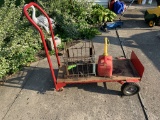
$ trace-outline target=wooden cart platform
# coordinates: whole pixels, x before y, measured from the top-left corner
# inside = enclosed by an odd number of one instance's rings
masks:
[[[132,81],[137,82],[141,80],[142,73],[141,72],[136,70],[138,66],[139,67],[144,68],[141,65],[141,64],[136,55],[132,51],[131,58],[132,59],[117,59],[113,60],[113,73],[112,77],[101,77],[93,75],[84,76],[78,77],[80,76],[73,77],[65,76],[66,72],[66,68],[64,64],[63,66],[63,63],[58,72],[57,83],[64,83],[68,84],[77,83],[84,83],[101,82],[113,82],[128,81]],[[138,64],[136,63],[137,61],[138,63]]]

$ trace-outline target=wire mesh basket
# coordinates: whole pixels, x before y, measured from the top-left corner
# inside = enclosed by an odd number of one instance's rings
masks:
[[[66,43],[64,47],[64,51],[63,58],[66,72],[65,70],[64,74],[65,72],[65,77],[69,78],[70,77],[77,77],[75,78],[84,77],[88,77],[92,75],[95,75],[96,77],[96,73],[95,66],[96,68],[95,57],[95,52],[94,48],[93,43],[92,41],[81,41],[77,44],[74,42],[68,43],[68,44]]]

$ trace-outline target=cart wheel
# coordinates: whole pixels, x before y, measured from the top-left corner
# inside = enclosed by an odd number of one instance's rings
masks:
[[[149,25],[150,27],[154,27],[155,25],[155,21],[151,20],[150,22],[149,20]]]
[[[140,91],[140,89],[139,85],[138,85],[135,83],[124,83],[121,88],[121,93],[122,91],[123,95],[130,96],[136,94]]]

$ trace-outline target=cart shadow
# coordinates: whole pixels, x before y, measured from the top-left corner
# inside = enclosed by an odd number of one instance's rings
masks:
[[[70,88],[75,87],[79,89],[82,89],[86,91],[98,93],[103,94],[115,95],[122,96],[122,95],[121,91],[109,89],[107,89],[107,88],[103,83],[103,86],[100,86],[96,83],[90,83],[86,84],[76,84],[68,85],[64,88]]]
[[[10,88],[14,88],[30,90],[37,91],[37,94],[44,94],[48,91],[54,91],[55,89],[55,87],[51,76],[51,72],[50,72],[49,68],[31,67],[25,67],[23,70],[16,74],[11,76],[10,78],[6,78],[6,80],[4,80],[4,83],[0,85],[1,86]],[[89,84],[70,84],[65,86],[64,89],[75,87],[79,88],[77,89],[82,89],[86,91],[98,93],[104,94],[117,95],[121,95],[121,93],[120,91],[112,90],[106,88],[105,84],[102,86],[98,86],[97,83],[91,83]],[[55,74],[57,74],[58,69],[55,69]]]
[[[7,87],[9,88],[7,89],[14,88],[23,89],[37,91],[38,94],[43,94],[47,91],[53,91],[54,89],[53,81],[51,77],[51,73],[49,69],[49,68],[30,67],[25,67],[23,70],[16,74],[6,78],[0,81],[4,82],[2,83],[4,84],[0,84],[0,86]]]

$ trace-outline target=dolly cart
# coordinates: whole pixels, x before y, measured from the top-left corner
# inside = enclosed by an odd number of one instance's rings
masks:
[[[100,56],[98,62],[96,62],[94,46],[92,42],[90,41],[81,41],[77,44],[71,45],[71,43],[65,45],[63,57],[63,62],[60,62],[60,57],[62,57],[63,56],[58,56],[58,52],[54,38],[54,34],[52,30],[50,18],[40,6],[33,2],[30,3],[24,6],[23,11],[23,12],[26,17],[33,25],[39,32],[40,34],[46,55],[50,69],[53,81],[55,88],[57,91],[62,90],[62,88],[68,84],[92,83],[105,82],[117,82],[121,84],[122,84],[121,89],[121,90],[123,94],[128,96],[133,95],[139,92],[140,88],[136,83],[141,81],[142,76],[144,71],[144,68],[142,64],[139,60],[135,53],[132,51],[130,59],[113,59],[112,61],[112,56],[109,56],[107,52],[107,40],[105,40],[104,54]],[[54,46],[55,53],[57,61],[58,68],[58,72],[56,72],[57,70],[53,68],[53,67],[47,46],[45,40],[44,33],[43,33],[41,28],[32,20],[27,11],[32,5],[38,9],[47,18],[49,23],[49,27],[51,34]]]

